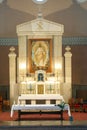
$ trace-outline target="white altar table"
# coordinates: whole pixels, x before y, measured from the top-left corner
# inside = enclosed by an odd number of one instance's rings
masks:
[[[45,112],[50,112],[48,111],[53,112],[57,112],[55,113],[60,112],[59,114],[61,115],[61,121],[63,118],[63,111],[67,111],[68,112],[68,116],[71,117],[71,115],[70,108],[68,104],[65,104],[63,109],[60,108],[60,106],[53,104],[48,105],[50,104],[47,105],[47,104],[42,105],[44,104],[34,105],[27,105],[13,104],[11,108],[11,118],[13,116],[14,112],[14,111],[18,111],[18,118],[20,121],[20,117],[23,113],[21,112],[25,112],[24,113],[28,111],[28,112],[31,111],[29,112],[33,111],[31,112],[38,111],[39,113],[44,111]]]
[[[27,100],[31,100],[31,104],[36,104],[36,100],[46,100],[46,104],[50,104],[50,100],[56,100],[56,104],[61,103],[59,102],[64,101],[63,96],[62,96],[59,94],[27,94],[29,95],[25,94],[22,94],[22,95],[18,97],[18,104],[22,104],[20,103],[26,104],[25,101]]]

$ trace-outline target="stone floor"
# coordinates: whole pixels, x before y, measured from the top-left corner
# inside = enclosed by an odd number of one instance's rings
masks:
[[[50,120],[42,121],[44,120],[39,120],[37,121],[0,121],[0,126],[59,126],[60,125],[64,126],[75,125],[73,126],[78,125],[86,125],[87,127],[87,121],[61,121],[57,120],[59,121],[55,120]]]

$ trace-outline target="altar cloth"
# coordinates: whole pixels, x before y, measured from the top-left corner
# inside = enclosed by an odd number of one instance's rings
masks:
[[[20,104],[13,104],[11,108],[11,115],[10,116],[12,117],[14,113],[14,111],[22,110],[26,110],[24,111],[29,110],[27,111],[32,110],[32,111],[34,110],[45,111],[43,110],[47,111],[49,110],[50,111],[61,111],[62,110],[58,105],[54,104],[37,104],[33,105],[29,104],[31,105],[27,104],[26,105]],[[70,108],[69,104],[65,104],[63,110],[63,111],[67,111],[68,113],[69,118],[71,115]]]

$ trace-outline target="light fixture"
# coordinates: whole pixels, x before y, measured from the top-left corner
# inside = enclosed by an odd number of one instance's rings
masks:
[[[0,0],[0,4],[1,3],[5,0]]]
[[[56,63],[55,65],[55,69],[58,71],[60,71],[62,67],[60,63]]]
[[[26,68],[26,64],[25,63],[21,63],[20,66],[20,68],[24,70]]]
[[[75,0],[79,3],[83,3],[87,1],[87,0]]]
[[[32,0],[36,5],[37,3],[38,11],[38,18],[42,18],[42,5],[46,3],[48,0]]]
[[[36,4],[43,4],[47,2],[49,0],[31,0]]]

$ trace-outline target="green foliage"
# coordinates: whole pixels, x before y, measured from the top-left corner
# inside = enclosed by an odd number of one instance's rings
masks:
[[[57,105],[63,110],[65,105],[65,102],[61,102],[61,103]]]

